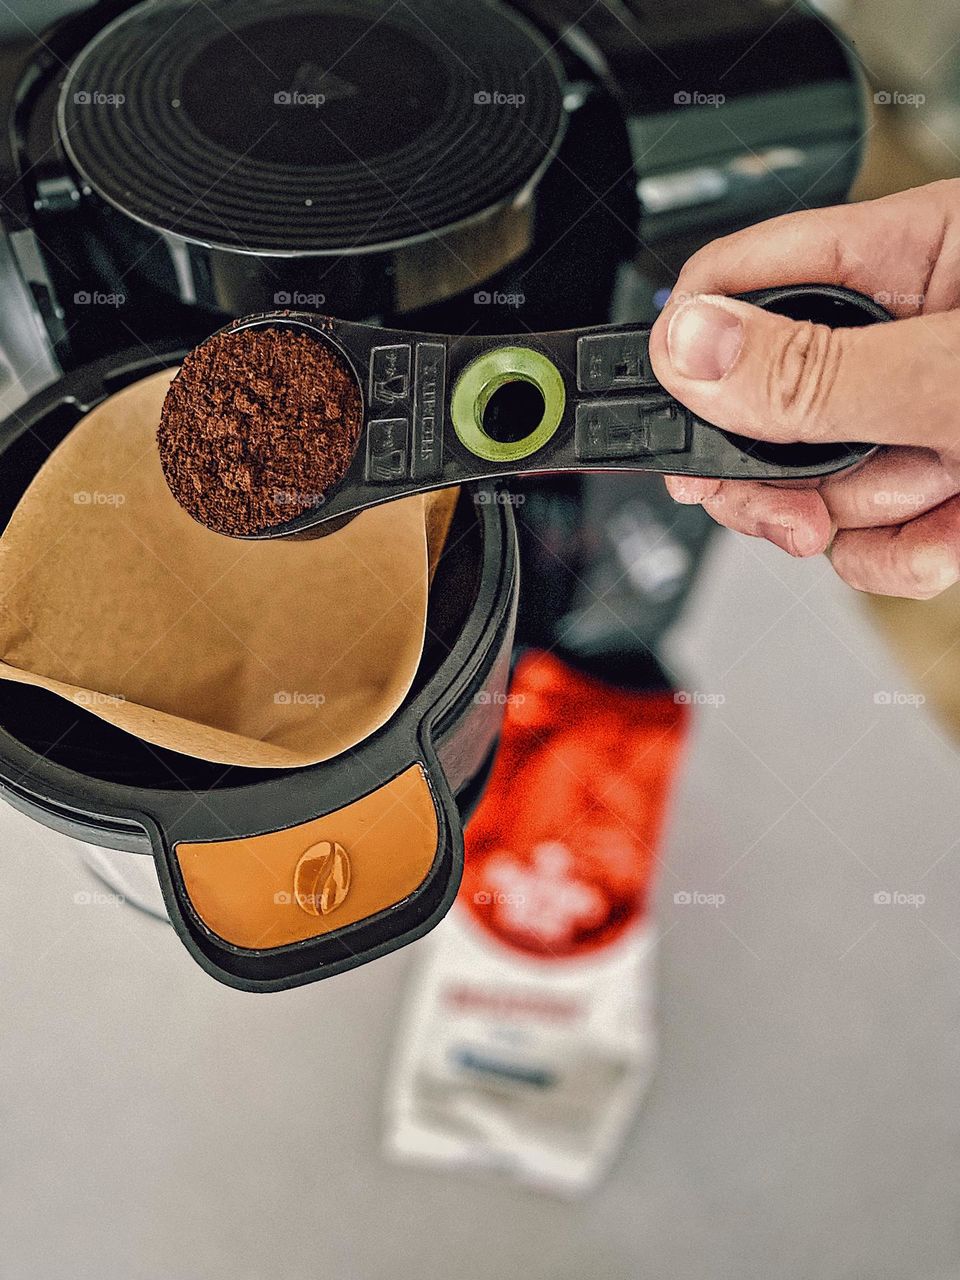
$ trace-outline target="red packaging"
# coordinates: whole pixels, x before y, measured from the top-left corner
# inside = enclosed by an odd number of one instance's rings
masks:
[[[466,867],[460,898],[478,922],[503,944],[543,959],[581,955],[614,942],[644,910],[655,864],[664,814],[688,711],[670,692],[626,692],[574,671],[550,653],[531,653],[519,662],[508,698],[502,740],[486,793],[466,832]]]
[[[427,1163],[491,1168],[568,1195],[591,1187],[613,1158],[655,1062],[655,930],[649,914],[649,899],[665,811],[685,732],[688,708],[669,692],[625,691],[573,670],[553,654],[532,652],[519,661],[508,697],[502,739],[488,787],[466,833],[466,871],[456,906],[428,943],[429,956],[413,994],[389,1097],[388,1149],[397,1156]]]

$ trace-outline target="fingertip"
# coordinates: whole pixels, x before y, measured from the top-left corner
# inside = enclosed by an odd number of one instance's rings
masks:
[[[921,543],[912,550],[906,559],[905,570],[910,584],[918,599],[932,599],[958,582],[958,560],[954,548],[943,545]]]
[[[819,489],[794,491],[790,515],[794,532],[794,554],[799,558],[808,558],[824,554],[830,544],[835,532],[831,515]]]
[[[834,538],[830,549],[829,560],[838,577],[854,590],[867,594],[899,594],[896,590],[879,590],[878,585],[884,552],[884,542],[890,531],[840,530]]]
[[[827,541],[820,530],[812,523],[802,519],[787,521],[763,521],[758,526],[758,534],[795,558],[807,558],[821,554],[826,549]]]
[[[764,538],[793,557],[804,558],[822,554],[829,544],[832,528],[829,514],[819,492],[811,490],[801,491],[754,483],[728,482],[722,493],[704,502],[704,509],[723,525],[750,536]]]
[[[933,599],[958,582],[958,567],[956,559],[945,547],[915,547],[899,551],[890,529],[842,531],[835,541],[831,562],[839,577],[852,588],[863,593],[922,601]]]
[[[799,558],[808,558],[824,554],[830,546],[834,533],[830,519],[827,515],[826,518],[807,517],[798,521],[794,529],[794,554]]]
[[[668,493],[676,502],[686,505],[698,505],[717,494],[721,487],[723,481],[686,476],[666,476],[665,480]]]
[[[712,295],[701,295],[684,301],[674,309],[667,327],[666,340],[667,354],[674,374],[684,380],[715,382],[722,380],[736,364],[745,340],[744,321],[727,299]]]

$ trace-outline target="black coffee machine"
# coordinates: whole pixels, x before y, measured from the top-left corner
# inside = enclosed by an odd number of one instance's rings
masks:
[[[235,314],[292,306],[424,330],[511,333],[649,316],[690,250],[713,236],[786,209],[843,198],[858,159],[861,105],[858,77],[835,33],[798,4],[672,2],[647,15],[631,0],[473,0],[205,0],[104,0],[61,22],[23,55],[12,82],[0,241],[0,401],[4,522],[48,454],[92,406],[176,357]],[[517,594],[516,525],[524,571],[519,640],[549,645],[611,680],[651,685],[663,681],[657,642],[688,588],[708,523],[700,510],[673,508],[656,478],[592,476],[526,486],[506,505],[502,493],[463,494],[428,618],[429,641],[411,694],[390,723],[345,758],[297,771],[230,770],[150,747],[61,697],[20,684],[4,688],[0,736],[3,797],[49,826],[123,856],[153,850],[170,916],[197,961],[230,985],[267,991],[335,973],[424,933],[452,901],[462,860],[462,828],[490,767],[508,684]],[[245,940],[195,902],[180,855],[229,854],[222,892],[234,894],[237,848],[263,869],[266,838],[284,876],[324,842],[346,839],[359,881],[395,864],[385,837],[365,853],[340,819],[376,792],[396,785],[408,761],[422,801],[419,881],[331,920],[299,919],[295,872],[269,901],[299,924],[283,945]]]
[[[23,55],[10,83],[6,156],[0,157],[0,273],[5,301],[0,332],[0,412],[10,410],[65,370],[124,351],[139,359],[191,346],[234,315],[291,306],[438,332],[510,333],[651,317],[688,254],[714,236],[791,209],[842,201],[859,164],[864,110],[861,76],[840,36],[813,10],[794,0],[610,0],[477,0],[466,15],[461,0],[209,0],[101,0],[60,22]],[[700,511],[673,509],[658,482],[590,477],[526,486],[518,516],[525,573],[519,637],[607,664],[616,651],[633,671],[678,609],[711,526]],[[623,569],[647,543],[657,547],[658,567],[650,590]],[[612,582],[618,599],[591,611],[590,601]]]
[[[289,304],[421,328],[502,332],[601,322],[609,317],[622,265],[639,262],[648,292],[668,284],[688,251],[715,235],[780,211],[843,199],[858,161],[863,109],[858,74],[838,36],[811,9],[763,0],[670,0],[653,7],[626,0],[597,5],[585,0],[481,0],[466,14],[458,0],[419,0],[399,6],[380,0],[216,0],[201,6],[186,0],[102,1],[60,22],[24,54],[12,82],[2,174],[0,264],[11,334],[0,334],[12,379],[31,391],[62,369],[126,348],[154,351],[190,344],[233,315]]]

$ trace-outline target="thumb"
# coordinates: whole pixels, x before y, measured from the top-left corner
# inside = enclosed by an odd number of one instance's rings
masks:
[[[774,441],[859,441],[882,444],[918,444],[949,451],[960,451],[960,312],[949,312],[845,329],[792,320],[739,300],[715,295],[699,295],[666,309],[654,326],[649,346],[657,379],[674,396],[705,421],[752,438]]]

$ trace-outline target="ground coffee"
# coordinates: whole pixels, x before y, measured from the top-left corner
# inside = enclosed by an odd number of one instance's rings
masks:
[[[288,327],[226,330],[206,341],[187,356],[166,397],[157,437],[162,467],[168,486],[179,503],[194,519],[212,530],[234,536],[255,535],[290,521],[321,503],[324,494],[343,477],[355,453],[362,425],[362,394],[354,374],[339,354],[320,340]]]

